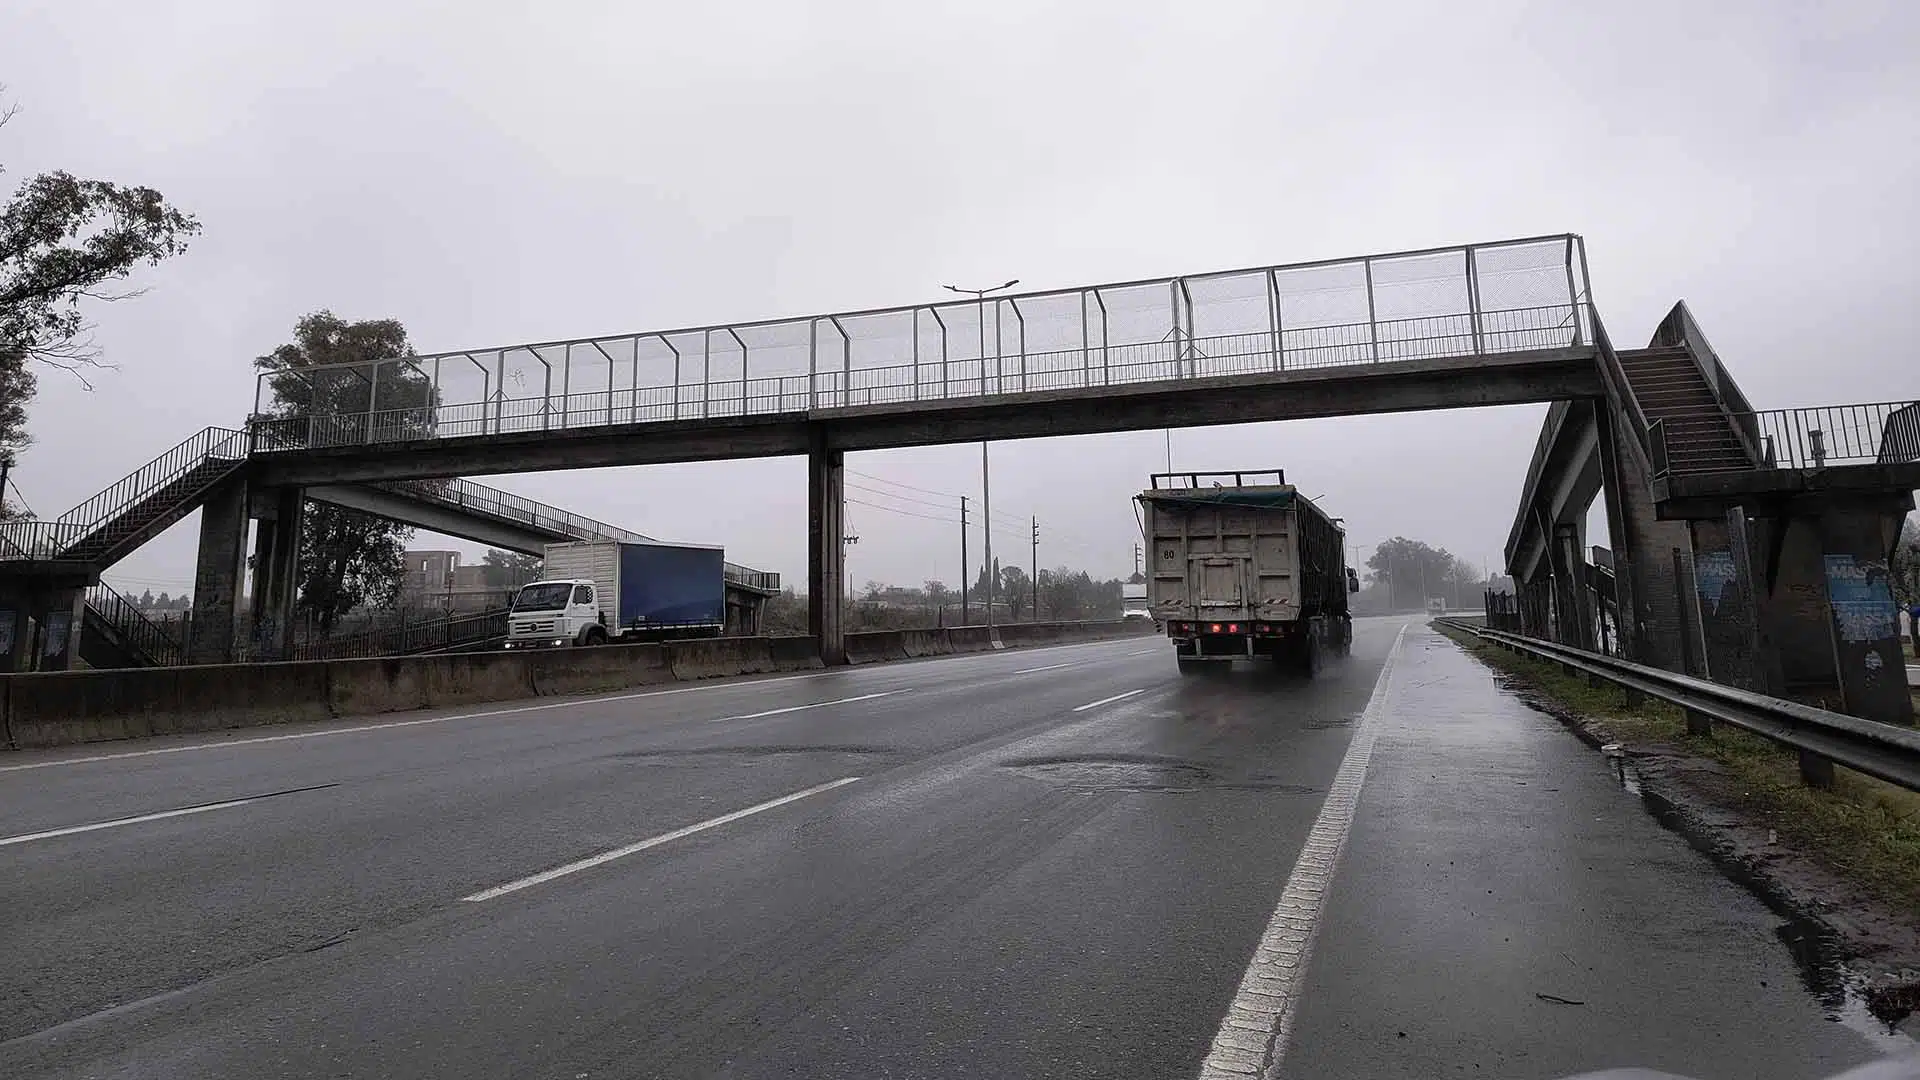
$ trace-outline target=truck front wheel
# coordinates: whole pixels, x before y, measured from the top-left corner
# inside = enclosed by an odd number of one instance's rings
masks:
[[[605,644],[607,640],[607,635],[604,628],[597,625],[587,627],[582,637],[582,644],[586,646],[596,646]]]

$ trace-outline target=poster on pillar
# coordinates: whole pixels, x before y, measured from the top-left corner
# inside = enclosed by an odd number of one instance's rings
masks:
[[[1891,590],[1888,563],[1881,559],[1829,554],[1824,557],[1828,590],[1837,634],[1842,642],[1862,644],[1898,638],[1898,612]]]
[[[1699,551],[1694,557],[1696,586],[1702,611],[1707,617],[1725,614],[1721,609],[1723,604],[1737,602],[1737,597],[1734,564],[1731,551]]]
[[[49,613],[46,617],[42,642],[41,658],[44,664],[64,656],[68,650],[72,626],[72,615],[70,611],[61,610]]]

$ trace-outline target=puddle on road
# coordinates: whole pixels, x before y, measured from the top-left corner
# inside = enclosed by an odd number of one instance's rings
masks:
[[[1674,803],[1646,787],[1634,762],[1620,743],[1600,747],[1615,778],[1661,826],[1685,839],[1692,848],[1707,857],[1724,875],[1760,900],[1776,916],[1785,920],[1774,932],[1796,962],[1803,987],[1821,1007],[1829,1021],[1840,1023],[1868,1038],[1884,1054],[1913,1048],[1915,1042],[1901,1027],[1920,1007],[1920,992],[1911,987],[1869,991],[1864,980],[1848,966],[1849,955],[1839,938],[1818,922],[1798,914],[1784,896],[1694,824]]]
[[[1116,791],[1182,794],[1206,789],[1270,791],[1289,794],[1324,794],[1325,788],[1283,783],[1268,775],[1223,776],[1210,767],[1185,760],[1144,755],[1085,755],[1023,758],[1003,763],[1010,770],[1087,791]]]

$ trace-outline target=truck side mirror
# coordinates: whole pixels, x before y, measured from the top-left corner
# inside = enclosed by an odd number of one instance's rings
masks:
[[[1357,572],[1351,568],[1347,568],[1346,572],[1347,582],[1347,588],[1349,593],[1356,593],[1361,590],[1357,577]]]

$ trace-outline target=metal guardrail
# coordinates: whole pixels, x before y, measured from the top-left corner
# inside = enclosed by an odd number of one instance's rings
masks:
[[[1802,779],[1813,787],[1832,786],[1832,762],[1913,791],[1920,791],[1920,730],[1880,723],[1829,711],[1534,638],[1450,619],[1438,620],[1459,631],[1665,701],[1686,711],[1690,733],[1710,734],[1712,722],[1727,723],[1799,752]]]
[[[374,444],[935,401],[1447,357],[1474,357],[1587,344],[1586,266],[1580,237],[1562,235],[1090,286],[1057,291],[450,352],[260,374],[253,423],[256,453],[341,445]]]

